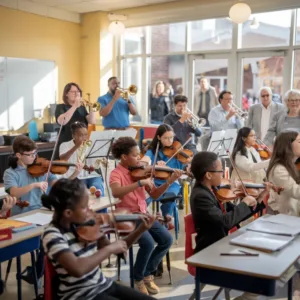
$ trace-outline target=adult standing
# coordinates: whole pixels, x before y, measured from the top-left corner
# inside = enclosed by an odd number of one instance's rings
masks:
[[[72,123],[77,122],[84,123],[87,127],[89,123],[90,124],[96,124],[96,113],[90,109],[90,112],[87,111],[86,107],[81,105],[82,95],[82,91],[78,84],[73,82],[69,82],[65,87],[63,93],[63,103],[56,106],[55,117],[58,124],[63,126],[59,139],[58,145],[56,151],[55,157],[58,158],[59,156],[59,147],[61,143],[66,142],[72,140],[72,136],[71,127]]]
[[[207,78],[201,76],[200,81],[200,88],[195,92],[194,107],[194,113],[198,115],[200,119],[201,118],[205,118],[207,121],[209,113],[211,109],[219,104],[218,101],[218,97],[215,88],[209,85]]]
[[[112,129],[117,130],[123,130],[127,129],[130,125],[129,114],[136,115],[136,108],[132,97],[128,97],[128,99],[121,98],[121,92],[118,88],[120,83],[117,77],[113,76],[108,79],[108,92],[104,95],[99,97],[97,101],[101,104],[100,115],[103,119],[102,120],[102,124],[106,130]]]
[[[255,104],[250,106],[247,123],[247,126],[255,131],[257,138],[263,140],[265,137],[270,126],[270,124],[274,117],[276,113],[282,112],[286,109],[283,104],[274,102],[272,100],[272,91],[270,87],[262,87],[259,92],[260,103]]]
[[[287,107],[287,111],[282,111],[277,113],[272,120],[271,124],[263,141],[268,146],[272,146],[274,142],[275,137],[279,135],[281,132],[290,131],[295,131],[300,133],[300,91],[291,89],[285,95],[284,100]]]
[[[164,117],[170,113],[171,107],[170,99],[166,92],[165,91],[165,85],[163,81],[158,81],[154,84],[152,92],[150,95],[150,101],[151,119],[151,123],[154,124],[159,124],[163,123]]]

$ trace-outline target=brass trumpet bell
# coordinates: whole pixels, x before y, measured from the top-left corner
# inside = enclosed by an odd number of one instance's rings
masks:
[[[87,100],[82,100],[81,103],[82,106],[88,107],[94,112],[96,112],[100,110],[101,108],[101,107],[100,103],[96,102],[93,102],[93,103]]]
[[[138,89],[136,85],[131,85],[127,88],[129,89],[126,89],[118,87],[116,89],[120,91],[121,93],[121,97],[126,100],[129,100],[129,95],[131,95],[132,96],[137,94]]]
[[[83,142],[83,145],[87,147],[91,147],[92,145],[92,141],[91,140],[87,140]]]

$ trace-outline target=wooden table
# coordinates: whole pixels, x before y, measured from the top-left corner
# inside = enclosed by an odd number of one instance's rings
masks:
[[[16,258],[17,262],[17,277],[18,295],[18,299],[21,300],[22,298],[21,274],[22,270],[21,263],[21,256],[30,252],[31,256],[32,266],[35,271],[35,258],[34,251],[40,249],[40,238],[43,233],[45,228],[49,224],[42,226],[37,226],[37,227],[13,234],[12,239],[3,241],[0,242],[0,263]],[[97,198],[91,195],[90,200],[90,206],[94,211],[98,211],[111,206],[110,202],[108,197]],[[53,214],[53,211],[49,211],[49,210],[44,208],[35,210],[14,216],[9,219],[18,219],[18,218],[34,214],[36,213]],[[120,200],[112,198],[112,205],[120,204]],[[37,282],[34,286],[36,294],[38,293]]]
[[[267,296],[274,296],[276,293],[276,283],[285,276],[285,282],[288,281],[288,299],[292,299],[292,277],[297,271],[295,266],[300,254],[300,237],[298,237],[291,243],[280,251],[272,253],[268,253],[260,252],[258,257],[249,257],[245,256],[240,257],[220,256],[220,253],[227,253],[243,248],[229,244],[230,240],[238,235],[242,234],[246,229],[243,227],[231,235],[224,238],[210,246],[187,259],[186,263],[192,266],[196,267],[195,290],[197,300],[200,300],[200,283],[209,284],[226,288],[259,294]],[[251,252],[258,252],[254,250],[248,250]]]

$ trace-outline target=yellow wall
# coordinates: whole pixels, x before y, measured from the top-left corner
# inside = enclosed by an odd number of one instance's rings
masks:
[[[81,82],[81,76],[80,36],[81,28],[80,24],[73,23],[45,17],[6,8],[0,7],[0,56],[49,60],[55,61],[58,68],[58,92],[57,101],[61,102],[62,93],[64,85],[70,81]]]

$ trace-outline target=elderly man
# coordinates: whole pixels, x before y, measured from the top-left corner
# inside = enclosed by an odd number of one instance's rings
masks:
[[[206,120],[208,119],[208,115],[211,109],[219,104],[217,94],[215,88],[209,85],[207,78],[201,76],[200,81],[200,89],[195,92],[194,107],[194,113],[198,115],[201,118],[205,118]]]
[[[252,105],[249,110],[249,114],[247,122],[247,126],[251,128],[255,131],[257,138],[263,140],[265,137],[275,114],[279,113],[284,111],[285,109],[284,105],[280,103],[276,103],[272,101],[272,90],[268,87],[262,87],[259,92],[260,103]]]

